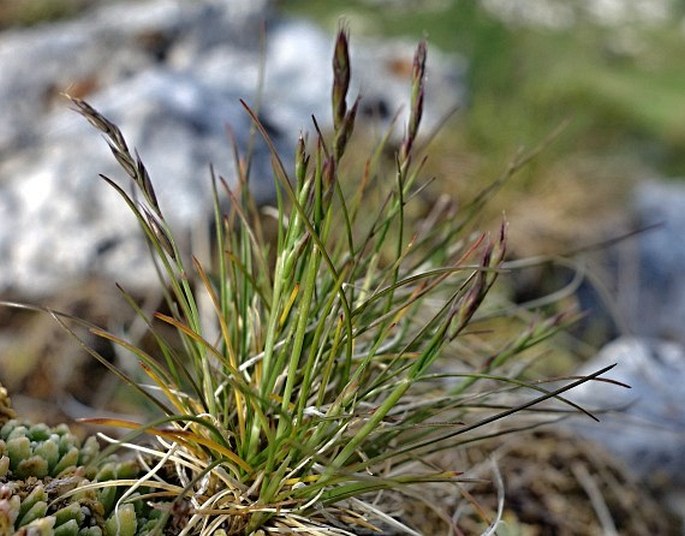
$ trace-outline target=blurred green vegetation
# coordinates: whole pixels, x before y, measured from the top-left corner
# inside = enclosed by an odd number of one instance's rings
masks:
[[[452,127],[450,134],[466,144],[466,149],[487,156],[488,161],[500,166],[518,145],[534,146],[558,124],[568,118],[570,125],[561,139],[545,152],[546,161],[577,155],[584,157],[623,157],[665,175],[685,175],[685,61],[682,26],[678,18],[656,25],[634,23],[615,27],[603,26],[582,18],[566,30],[535,27],[514,27],[497,20],[477,2],[421,2],[412,10],[409,3],[373,5],[369,2],[332,0],[291,0],[282,4],[286,13],[308,17],[333,30],[342,19],[348,22],[354,34],[420,37],[426,34],[430,44],[444,51],[461,53],[469,62],[467,83],[470,95],[468,110]]]
[[[94,2],[96,0],[0,0],[0,28],[4,28],[16,26],[29,26],[45,22],[66,18],[75,14]]]

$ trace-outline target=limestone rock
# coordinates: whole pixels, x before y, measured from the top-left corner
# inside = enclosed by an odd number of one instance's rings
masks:
[[[685,393],[682,388],[685,378],[685,348],[679,344],[656,339],[626,338],[617,339],[604,347],[598,355],[583,366],[576,374],[582,375],[589,374],[613,363],[618,365],[605,376],[629,385],[629,389],[615,384],[593,381],[586,383],[569,393],[568,397],[596,414],[602,422],[596,423],[585,417],[573,418],[572,429],[601,445],[624,461],[628,469],[640,477],[663,479],[685,485]]]
[[[155,273],[135,220],[121,200],[97,177],[100,172],[117,179],[123,176],[103,140],[81,117],[69,110],[61,91],[84,97],[120,126],[131,145],[135,146],[152,172],[163,206],[181,234],[206,221],[210,207],[209,164],[213,161],[219,173],[234,181],[235,174],[225,127],[231,123],[241,149],[246,149],[250,124],[239,103],[238,86],[216,87],[205,83],[194,69],[195,59],[216,48],[249,61],[242,51],[257,44],[254,37],[267,14],[267,2],[227,2],[205,0],[197,2],[163,1],[111,4],[71,21],[0,34],[0,98],[6,111],[0,130],[0,292],[23,296],[42,296],[92,275],[114,279],[135,290],[154,284]],[[274,194],[264,147],[255,149],[255,193],[263,200]]]
[[[267,0],[153,0],[106,4],[74,20],[25,29],[16,29],[0,33],[0,100],[4,109],[0,128],[0,295],[33,298],[52,294],[59,288],[92,276],[117,281],[133,291],[155,285],[156,277],[135,220],[121,200],[97,177],[100,172],[116,180],[124,179],[104,141],[81,117],[70,111],[60,91],[84,98],[121,128],[130,146],[135,147],[148,168],[167,217],[182,239],[197,228],[204,228],[211,216],[209,165],[235,185],[235,167],[226,129],[229,125],[242,152],[251,146],[250,122],[238,99],[259,107],[259,112],[287,166],[300,130],[311,130],[311,113],[325,130],[329,125],[332,37],[304,22],[279,20]],[[362,91],[369,114],[381,115],[386,125],[397,109],[408,102],[409,89],[407,65],[411,65],[413,46],[370,43],[353,45],[353,87]],[[458,59],[431,51],[429,62],[430,83],[426,119],[430,128],[450,106],[463,100],[463,65]],[[251,184],[259,202],[271,200],[275,192],[267,148],[257,140],[253,148]],[[266,72],[260,98],[261,29],[267,24]]]

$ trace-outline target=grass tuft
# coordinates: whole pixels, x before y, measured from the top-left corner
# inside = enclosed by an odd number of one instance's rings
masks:
[[[542,402],[556,400],[568,405],[552,415],[578,410],[561,396],[569,389],[608,370],[547,389],[543,383],[526,381],[509,365],[520,362],[523,353],[564,327],[570,318],[560,315],[533,323],[502,344],[490,331],[501,313],[490,291],[504,268],[507,240],[505,223],[492,235],[474,231],[472,221],[489,195],[536,153],[522,155],[492,187],[456,213],[448,202],[413,224],[406,209],[426,181],[422,176],[423,159],[415,150],[424,103],[427,44],[419,43],[414,60],[410,92],[410,115],[390,179],[381,168],[384,140],[372,152],[359,179],[348,176],[345,155],[354,130],[358,98],[348,107],[350,71],[347,31],[340,30],[334,47],[332,100],[333,130],[329,139],[317,129],[313,139],[299,138],[292,175],[284,166],[254,110],[242,103],[271,150],[277,197],[275,210],[266,211],[276,230],[270,238],[264,230],[265,218],[250,195],[246,166],[239,165],[234,189],[224,177],[210,177],[215,197],[215,261],[207,267],[179,248],[156,197],[153,182],[139,156],[129,148],[119,128],[81,99],[71,98],[72,105],[104,136],[114,156],[131,180],[133,194],[109,177],[102,178],[118,192],[136,216],[157,262],[167,301],[165,312],[148,317],[137,307],[158,346],[156,357],[120,336],[92,326],[90,331],[135,355],[149,381],[141,384],[122,372],[118,375],[149,399],[162,415],[148,424],[105,418],[90,422],[132,430],[127,440],[114,443],[136,451],[145,474],[137,481],[121,480],[119,485],[151,490],[147,501],[166,512],[158,526],[182,524],[182,534],[263,534],[267,532],[350,535],[382,527],[395,533],[418,534],[402,520],[383,510],[381,498],[385,492],[416,496],[415,487],[433,483],[452,484],[457,497],[468,467],[440,467],[427,456],[506,431],[499,423]],[[154,448],[131,443],[136,434],[154,437]],[[506,403],[512,390],[531,392],[523,401]],[[209,321],[201,315],[200,300],[210,303],[213,315]],[[172,328],[178,339],[163,336],[160,324]],[[71,320],[52,313],[65,326]],[[116,506],[124,508],[127,492]],[[136,301],[122,290],[133,307]]]

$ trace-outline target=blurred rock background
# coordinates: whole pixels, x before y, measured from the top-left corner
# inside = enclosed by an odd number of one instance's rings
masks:
[[[155,179],[162,205],[180,236],[207,222],[212,212],[208,166],[213,163],[217,173],[235,184],[235,171],[227,128],[231,129],[241,152],[246,152],[251,138],[250,122],[238,99],[243,97],[256,106],[282,155],[289,158],[298,134],[311,127],[310,114],[316,115],[322,128],[327,128],[330,81],[330,39],[326,33],[308,22],[278,18],[269,2],[203,0],[191,3],[167,0],[99,5],[72,20],[5,32],[0,40],[0,62],[3,74],[0,85],[4,119],[0,128],[0,221],[8,223],[0,226],[0,291],[24,297],[49,296],[69,282],[93,276],[116,280],[134,291],[153,287],[157,278],[132,215],[114,192],[97,179],[99,173],[117,178],[118,169],[105,144],[80,117],[70,111],[63,93],[86,99],[121,128],[129,143],[138,150]],[[388,42],[361,44],[355,48],[356,84],[364,93],[368,114],[378,110],[386,124],[404,102],[413,44]],[[429,128],[452,106],[463,102],[462,61],[436,51],[432,58]],[[253,149],[252,188],[260,202],[273,199],[273,183],[267,149],[257,140]],[[265,50],[260,46],[266,31],[268,35]],[[260,67],[264,62],[264,79],[260,80]]]

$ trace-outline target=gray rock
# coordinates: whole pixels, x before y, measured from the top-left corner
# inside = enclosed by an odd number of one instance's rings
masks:
[[[260,33],[265,19],[269,28],[265,75],[259,112],[287,163],[300,130],[310,129],[312,113],[325,130],[329,125],[332,37],[306,23],[275,20],[267,0],[196,0],[155,0],[105,5],[75,20],[0,34],[0,98],[3,108],[0,130],[0,294],[29,298],[49,295],[62,286],[93,276],[115,280],[134,290],[147,288],[157,280],[137,225],[123,202],[96,176],[101,172],[117,180],[124,178],[103,140],[80,116],[68,110],[60,91],[81,96],[120,126],[131,147],[137,148],[149,171],[167,217],[182,238],[198,227],[205,226],[211,212],[209,163],[231,182],[235,182],[235,169],[225,127],[229,124],[242,150],[249,146],[250,124],[238,97],[256,104],[260,77]],[[392,114],[409,100],[408,76],[397,65],[410,64],[414,45],[353,44],[353,87],[361,90],[370,107],[384,112],[385,125]],[[434,126],[449,107],[463,99],[463,64],[456,58],[430,51],[427,123]],[[261,203],[274,197],[269,155],[263,143],[254,147],[251,183]]]
[[[134,217],[119,196],[97,176],[98,172],[117,179],[123,177],[105,143],[81,117],[67,109],[47,118],[42,143],[0,165],[0,174],[17,178],[7,182],[0,191],[0,221],[13,223],[0,226],[0,270],[5,284],[9,283],[22,294],[48,294],[61,285],[85,276],[98,276],[117,280],[133,290],[145,288],[154,282],[155,274]],[[99,95],[92,101],[105,115],[121,125],[128,139],[133,140],[141,156],[152,173],[160,202],[171,223],[181,234],[207,219],[211,205],[208,163],[214,160],[218,172],[228,177],[233,173],[222,125],[230,122],[244,138],[249,128],[248,119],[237,106],[226,107],[222,97],[189,76],[148,69]],[[266,165],[265,148],[258,151],[255,192],[259,199],[271,198],[273,185]]]
[[[629,291],[623,292],[629,295],[627,307],[622,307],[631,322],[630,326],[633,332],[642,335],[670,338],[685,344],[685,279],[683,269],[685,265],[685,185],[676,182],[646,181],[637,186],[634,196],[634,210],[637,228],[656,227],[639,236],[637,252],[637,259],[631,259],[637,273],[635,278],[638,283],[632,296]],[[630,270],[631,257],[629,251],[624,257],[625,270]],[[630,249],[629,243],[624,249]]]
[[[220,0],[203,0],[191,3],[178,0],[133,2],[107,5],[77,20],[3,32],[0,38],[0,64],[3,74],[0,80],[0,98],[3,103],[3,121],[0,125],[0,155],[39,140],[35,138],[40,131],[40,119],[54,107],[56,92],[88,86],[95,92],[153,66],[161,65],[170,70],[191,69],[198,56],[215,47],[223,48],[229,54],[247,44],[246,35],[254,36],[250,40],[255,47],[261,23],[267,16],[267,0],[224,2]]]
[[[0,138],[0,292],[25,297],[44,296],[89,276],[109,277],[136,291],[154,284],[156,275],[135,220],[121,199],[97,177],[100,172],[119,179],[122,175],[102,138],[58,96],[60,91],[83,93],[101,112],[120,125],[131,145],[136,147],[151,171],[162,204],[172,224],[182,234],[206,221],[211,207],[208,165],[214,161],[218,172],[233,181],[235,173],[224,125],[232,124],[241,149],[246,147],[250,124],[233,87],[213,87],[205,83],[194,70],[194,59],[215,48],[248,61],[244,47],[255,49],[262,21],[268,16],[266,0],[255,2],[204,0],[199,2],[163,1],[110,4],[77,20],[25,30],[14,30],[0,35],[0,98],[4,106]],[[256,148],[255,193],[260,200],[270,199],[274,192],[265,148]]]
[[[569,393],[568,397],[594,413],[602,422],[596,423],[585,417],[574,418],[571,425],[580,434],[600,444],[624,461],[627,468],[643,479],[666,478],[674,483],[685,484],[685,390],[685,348],[679,344],[656,339],[620,338],[604,347],[597,356],[588,362],[578,372],[579,376],[589,374],[613,363],[618,365],[604,376],[630,385],[630,389],[609,383],[594,381],[586,383]]]
[[[685,185],[676,182],[644,181],[635,187],[631,209],[634,229],[648,229],[633,238],[623,241],[604,253],[606,269],[604,290],[612,295],[612,306],[608,310],[595,294],[584,306],[593,313],[587,320],[588,324],[596,324],[603,318],[613,317],[622,336],[604,347],[600,353],[577,373],[587,374],[612,363],[619,364],[607,376],[630,385],[628,389],[605,383],[590,382],[568,396],[590,410],[611,410],[600,416],[602,422],[597,424],[584,419],[573,422],[574,429],[600,443],[626,462],[626,466],[642,477],[665,476],[679,485],[685,485],[685,332],[685,279],[683,269],[685,265]]]
[[[590,314],[584,321],[584,332],[598,334],[601,342],[607,342],[620,334],[651,338],[661,338],[685,344],[685,280],[682,273],[685,262],[685,184],[675,181],[649,180],[636,184],[624,223],[611,226],[604,234],[605,238],[612,239],[633,231],[633,235],[595,253],[591,261],[592,280],[580,287],[577,294],[582,309]]]
[[[685,345],[685,279],[682,274],[685,263],[685,185],[680,183],[651,180],[639,183],[635,188],[628,214],[630,228],[640,232],[598,253],[594,273],[602,283],[598,288],[603,292],[588,292],[589,288],[583,289],[584,308],[592,312],[589,322],[611,321],[614,325],[613,331],[626,335],[675,340]],[[607,235],[613,237],[625,234],[625,229],[615,229]]]

